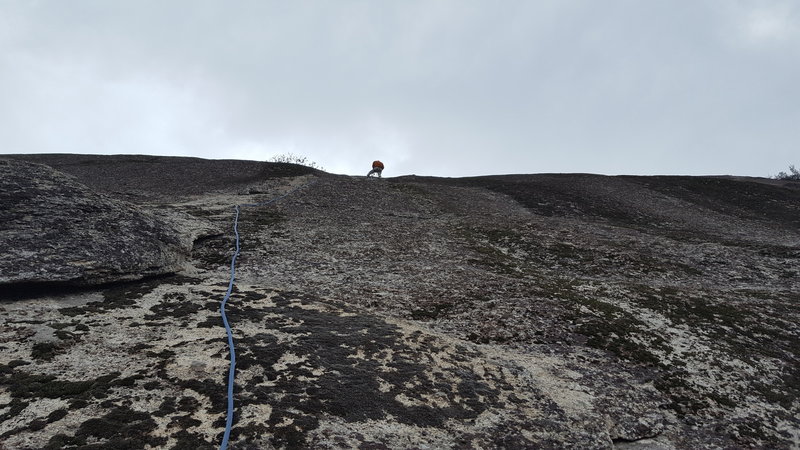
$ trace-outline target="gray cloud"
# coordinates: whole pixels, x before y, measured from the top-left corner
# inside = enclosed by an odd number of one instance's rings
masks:
[[[3,3],[0,11],[0,152],[148,153],[262,159],[276,153],[292,152],[305,155],[334,172],[361,174],[376,157],[387,162],[387,174],[415,173],[453,176],[492,173],[532,172],[661,173],[770,175],[796,162],[800,117],[800,10],[791,2],[682,1],[663,3],[626,1],[490,2],[482,1],[392,2],[252,2],[179,1],[111,2],[78,0],[71,2]]]

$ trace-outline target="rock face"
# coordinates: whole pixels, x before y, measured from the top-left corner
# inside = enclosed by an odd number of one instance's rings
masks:
[[[223,176],[213,186],[185,187],[162,193],[151,184],[180,165],[180,159],[97,157],[39,156],[108,195],[136,200],[138,209],[158,209],[164,217],[191,216],[217,231],[196,239],[181,274],[71,292],[43,292],[33,298],[0,303],[0,448],[218,448],[225,424],[228,348],[218,309],[227,287],[233,246],[232,205],[262,202],[314,181],[274,205],[242,208],[238,228],[241,238],[236,284],[227,307],[237,349],[235,416],[230,448],[641,448],[800,448],[800,269],[800,184],[719,177],[609,177],[590,175],[530,175],[452,179],[416,177],[370,179],[313,173],[290,167],[275,171],[262,163],[190,162],[198,181]],[[148,168],[148,177],[115,186],[101,176],[117,164]],[[174,221],[184,239],[199,235],[195,221]]]
[[[177,231],[168,224],[130,204],[95,193],[69,176],[44,165],[12,160],[0,160],[0,246],[3,250],[3,257],[0,261],[0,285],[45,283],[73,285],[88,285],[140,279],[148,276],[173,273],[179,270],[188,250]]]
[[[9,158],[45,164],[73,176],[81,183],[97,191],[133,200],[149,200],[161,202],[229,189],[233,186],[245,186],[254,185],[269,179],[300,176],[310,174],[322,174],[317,170],[300,165],[281,163],[265,163],[237,160],[209,160],[197,158],[138,155],[118,155],[111,157],[99,157],[95,155],[57,154],[33,154],[29,155],[8,155]]]

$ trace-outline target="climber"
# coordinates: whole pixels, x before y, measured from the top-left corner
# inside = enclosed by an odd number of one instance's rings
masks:
[[[372,163],[372,169],[367,175],[368,178],[374,174],[377,174],[377,177],[381,178],[381,174],[383,169],[384,169],[384,165],[381,161],[377,160]]]

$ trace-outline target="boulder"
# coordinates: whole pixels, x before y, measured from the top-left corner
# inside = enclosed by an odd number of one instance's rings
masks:
[[[0,163],[0,246],[3,250],[3,256],[0,260],[0,285],[42,283],[81,286],[131,280],[179,271],[189,249],[176,229],[163,220],[131,204],[94,192],[71,176],[44,165],[3,159]]]

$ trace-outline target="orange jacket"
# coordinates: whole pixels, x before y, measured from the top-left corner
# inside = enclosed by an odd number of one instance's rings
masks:
[[[384,169],[384,165],[381,161],[377,160],[372,163],[372,168],[374,169],[378,168],[382,170]]]

